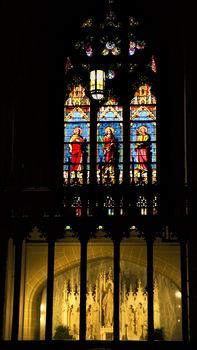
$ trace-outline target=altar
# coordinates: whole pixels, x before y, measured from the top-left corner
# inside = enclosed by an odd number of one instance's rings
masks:
[[[101,340],[113,340],[113,327],[102,327],[101,326],[100,331]]]

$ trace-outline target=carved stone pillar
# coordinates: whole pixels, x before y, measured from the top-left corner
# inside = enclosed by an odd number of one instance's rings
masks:
[[[14,340],[18,340],[19,326],[20,304],[20,296],[21,280],[22,258],[22,247],[23,241],[25,237],[30,231],[30,229],[31,225],[26,222],[22,218],[15,221],[13,223],[13,231],[12,229],[15,248],[15,258],[14,279],[14,289],[13,310],[12,326],[11,339]]]
[[[178,234],[180,242],[180,256],[181,276],[181,284],[182,304],[182,340],[186,342],[189,340],[188,333],[189,335],[188,329],[189,331],[188,318],[188,285],[187,287],[188,276],[187,247],[188,242],[187,239],[186,234],[188,227],[183,224],[181,228],[179,230]]]
[[[15,262],[14,281],[14,291],[13,310],[13,315],[12,330],[12,334],[11,336],[12,340],[18,340],[19,320],[20,297],[21,274],[22,251],[22,246],[23,238],[21,237],[17,237],[14,242],[15,244]]]
[[[3,331],[4,313],[4,309],[5,293],[5,289],[6,269],[6,263],[8,247],[9,234],[5,228],[3,227],[1,227],[0,234],[0,273],[1,279],[0,298],[0,339],[4,338],[3,337]]]
[[[197,266],[196,249],[197,245],[196,228],[194,217],[190,219],[194,222],[191,222],[190,229],[190,238],[188,243],[189,273],[189,310],[190,326],[189,331],[190,329],[190,341],[195,342],[197,342],[196,322],[197,308],[197,277],[196,279],[197,273]]]
[[[185,239],[182,239],[180,243],[181,255],[181,281],[182,301],[182,340],[184,341],[188,341],[188,307],[187,288],[187,242]]]

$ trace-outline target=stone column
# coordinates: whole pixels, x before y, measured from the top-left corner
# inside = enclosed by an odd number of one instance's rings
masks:
[[[189,266],[189,308],[190,328],[189,326],[190,332],[190,341],[195,342],[197,342],[196,322],[197,308],[197,277],[196,279],[197,273],[197,260],[196,256],[197,238],[197,230],[195,222],[194,217],[190,219],[194,222],[192,224],[191,222],[190,232],[191,236],[188,243],[189,247],[188,246]]]
[[[22,245],[24,237],[23,232],[22,224],[17,227],[14,238],[15,250],[15,258],[14,279],[14,290],[13,311],[12,326],[11,339],[14,340],[18,340],[19,325],[20,305],[20,293],[21,283],[22,253]]]
[[[188,288],[187,284],[188,276],[187,257],[187,241],[185,237],[184,238],[185,234],[183,234],[180,240],[180,256],[181,262],[180,260],[181,272],[181,283],[182,303],[182,340],[186,342],[189,340],[188,337]]]
[[[0,339],[3,339],[4,318],[4,313],[5,293],[5,285],[6,275],[6,271],[7,263],[6,265],[7,260],[8,246],[8,242],[9,238],[7,230],[6,231],[3,227],[0,233],[0,273],[1,279],[0,298]]]

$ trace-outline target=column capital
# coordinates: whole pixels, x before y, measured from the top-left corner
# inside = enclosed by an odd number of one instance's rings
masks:
[[[65,226],[64,220],[60,217],[61,218],[52,217],[48,217],[39,222],[38,227],[42,233],[42,236],[48,241],[55,241],[55,240],[64,236]]]
[[[160,218],[156,216],[144,216],[143,218],[142,216],[137,224],[137,227],[139,231],[139,236],[144,238],[145,239],[147,243],[153,243],[157,236],[161,236],[160,235],[162,231],[162,222]]]
[[[22,241],[29,236],[30,233],[33,228],[34,225],[33,225],[32,221],[29,220],[29,218],[19,218],[15,217],[10,220],[8,227],[8,229],[10,233],[10,237],[13,238],[14,243],[16,243]]]
[[[188,216],[186,215],[182,217],[174,217],[173,220],[170,220],[169,227],[170,230],[180,243],[183,243],[190,239],[191,231],[191,227],[192,223],[191,222],[191,218]]]

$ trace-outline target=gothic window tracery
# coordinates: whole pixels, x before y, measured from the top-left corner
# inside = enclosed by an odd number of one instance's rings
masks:
[[[124,167],[124,162],[128,162],[128,159],[123,159],[124,150],[127,144],[127,137],[130,137],[130,184],[135,185],[157,184],[157,120],[156,109],[157,103],[155,94],[156,60],[154,55],[151,51],[150,43],[144,37],[140,30],[140,22],[133,17],[128,17],[127,25],[130,31],[126,34],[127,38],[128,49],[126,53],[122,35],[119,30],[125,25],[119,20],[116,12],[110,8],[113,4],[113,0],[109,5],[109,9],[100,24],[96,23],[94,18],[90,18],[82,24],[82,30],[81,39],[75,44],[74,48],[81,59],[77,62],[75,56],[67,58],[66,65],[66,91],[70,91],[69,95],[65,102],[65,127],[64,176],[65,184],[72,185],[82,185],[90,182],[90,178],[96,177],[97,184],[110,186],[123,183],[128,168]],[[99,68],[105,71],[105,87],[104,98],[95,105],[92,100],[89,91],[89,75],[91,70],[100,59]],[[81,135],[85,140],[85,156],[83,160],[76,157],[76,167],[71,166],[74,160],[71,156],[70,140],[67,135],[71,136],[70,125],[75,126],[79,125]],[[84,120],[75,118],[70,114],[69,109],[73,108],[74,114],[74,107],[83,110]],[[96,158],[96,168],[90,166],[90,160],[93,161],[89,154],[94,154]],[[90,137],[90,129],[97,134],[96,139]],[[122,64],[122,55],[127,55],[126,64]],[[130,104],[130,122],[127,110]],[[84,51],[87,57],[83,59]],[[129,126],[129,133],[125,131]],[[98,25],[101,30],[98,34]],[[111,137],[111,142],[106,141]],[[69,173],[71,168],[74,172]],[[86,121],[88,123],[79,124]],[[94,151],[96,146],[96,155]],[[84,173],[81,168],[85,169]]]

